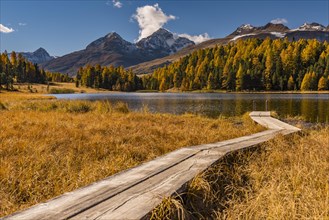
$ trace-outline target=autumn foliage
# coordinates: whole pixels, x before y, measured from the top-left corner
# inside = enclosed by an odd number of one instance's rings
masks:
[[[174,63],[165,67],[155,70],[153,74],[143,77],[143,84],[145,89],[162,90],[162,91],[173,88],[183,90],[220,89],[233,91],[250,90],[328,90],[329,62],[329,44],[326,42],[322,43],[316,40],[301,40],[290,42],[286,39],[282,39],[272,40],[268,38],[264,40],[256,39],[240,40],[236,43],[198,50]]]
[[[10,54],[10,58],[6,52],[0,54],[0,90],[3,88],[7,90],[14,90],[14,83],[36,83],[57,82],[71,82],[73,79],[66,74],[46,72],[43,68],[39,68],[38,64],[31,63],[20,54],[17,55],[14,51]]]

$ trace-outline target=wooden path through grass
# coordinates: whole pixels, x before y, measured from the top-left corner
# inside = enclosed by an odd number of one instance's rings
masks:
[[[189,147],[179,149],[156,159],[136,167],[119,173],[85,187],[79,189],[72,192],[66,193],[47,202],[38,204],[24,211],[18,212],[4,218],[6,219],[138,219],[145,218],[154,207],[161,203],[162,198],[181,192],[183,190],[186,183],[199,173],[205,170],[214,163],[228,153],[244,148],[254,146],[267,141],[279,134],[286,135],[301,130],[271,117],[269,112],[251,112],[250,117],[256,122],[268,128],[268,130],[254,134],[220,142]]]

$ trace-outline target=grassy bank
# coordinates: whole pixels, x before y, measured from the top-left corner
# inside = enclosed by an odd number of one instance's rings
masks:
[[[28,93],[51,94],[58,94],[79,93],[97,93],[118,92],[116,91],[112,91],[104,89],[98,89],[87,87],[81,86],[77,88],[75,83],[62,83],[54,82],[49,84],[49,88],[47,84],[22,83],[20,84],[14,84],[14,89],[22,93]],[[223,93],[246,94],[329,94],[329,91],[251,91],[253,90],[247,91],[238,91],[216,90],[209,90],[205,89],[199,90],[193,90],[183,91],[179,89],[169,89],[164,92],[171,93]],[[158,90],[138,90],[135,92],[142,93],[149,93],[162,92]],[[0,92],[4,93],[4,90],[0,90]]]
[[[329,219],[329,184],[328,180],[329,166],[329,126],[306,131],[302,134],[298,134],[286,137],[279,137],[257,148],[231,154],[203,173],[194,178],[189,184],[185,193],[176,198],[167,198],[152,213],[152,219],[171,219],[176,218],[199,219],[297,219]]]
[[[0,100],[0,159],[0,217],[72,190],[157,157],[181,147],[219,141],[257,132],[263,129],[252,122],[248,117],[211,119],[193,115],[186,115],[178,116],[166,114],[151,114],[145,109],[140,112],[130,112],[126,104],[122,103],[113,104],[108,102],[60,101],[51,98],[33,94],[9,93],[0,93]]]
[[[48,85],[46,84],[30,83],[18,83],[14,84],[14,89],[19,92],[22,93],[35,93],[44,94],[75,93],[96,93],[109,92],[108,90],[83,87],[76,87],[75,83],[69,83],[51,82],[48,87]],[[6,91],[1,89],[0,93],[5,93]]]

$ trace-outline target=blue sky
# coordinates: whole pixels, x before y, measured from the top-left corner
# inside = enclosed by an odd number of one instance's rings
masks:
[[[207,1],[195,0],[191,1],[185,0],[178,1],[174,0],[160,1],[149,0],[145,1],[107,0],[52,0],[37,0],[33,1],[27,0],[0,0],[0,22],[1,26],[0,39],[0,51],[33,51],[41,47],[45,48],[50,54],[60,56],[75,51],[83,49],[91,42],[111,32],[115,31],[128,41],[133,42],[151,33],[154,28],[163,27],[177,34],[187,34],[191,39],[220,38],[229,34],[242,24],[249,23],[255,26],[260,26],[278,18],[287,21],[286,25],[290,28],[295,28],[306,22],[317,22],[327,26],[329,22],[329,0],[295,1],[275,1],[261,0],[253,1],[241,0],[225,1],[217,0]]]

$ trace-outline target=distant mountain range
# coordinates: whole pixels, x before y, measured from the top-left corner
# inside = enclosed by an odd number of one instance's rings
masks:
[[[105,66],[111,65],[128,67],[133,65],[163,57],[173,54],[186,47],[191,45],[195,45],[194,43],[186,38],[176,36],[167,30],[161,28],[150,36],[139,41],[135,44],[125,40],[117,33],[111,33],[91,43],[83,50],[71,53],[50,61],[44,64],[43,67],[49,71],[69,73],[71,75],[75,75],[79,68],[88,64],[94,65],[99,64]]]
[[[310,39],[316,39],[320,41],[329,41],[329,28],[317,23],[306,23],[295,29],[290,29],[282,24],[277,24],[269,23],[264,26],[256,27],[249,24],[245,24],[240,26],[231,34],[224,38],[212,39],[201,43],[197,45],[188,39],[183,37],[179,37],[167,30],[162,28],[155,32],[150,36],[141,40],[136,43],[131,43],[125,40],[118,34],[114,32],[98,39],[88,45],[85,49],[78,51],[56,58],[51,56],[42,48],[32,53],[22,53],[24,57],[33,62],[41,64],[47,70],[54,72],[58,72],[67,73],[72,76],[75,75],[78,69],[88,64],[94,65],[98,64],[106,66],[111,65],[118,66],[122,65],[126,68],[132,68],[135,73],[149,73],[157,68],[170,63],[196,50],[234,42],[240,39],[256,38],[263,39],[268,37],[272,39],[285,38],[286,36],[289,40]]]
[[[275,24],[269,23],[264,26],[259,27],[255,27],[249,24],[244,25],[240,26],[237,30],[227,37],[234,37],[229,41],[233,41],[241,38],[243,39],[252,37],[255,38],[264,38],[269,37],[273,39],[282,38],[286,37],[290,40],[309,39],[316,39],[322,42],[329,39],[329,27],[324,27],[323,25],[316,23],[305,23],[301,26],[295,29],[291,29],[282,24]]]
[[[33,52],[16,52],[18,55],[19,53],[28,60],[33,63],[36,63],[41,64],[52,60],[56,58],[57,57],[51,56],[50,56],[48,52],[43,48],[40,47],[40,48]],[[7,55],[10,56],[10,53]]]
[[[147,62],[141,63],[137,65],[129,67],[137,74],[147,73],[151,73],[155,69],[163,66],[173,62],[184,56],[185,56],[196,50],[205,48],[214,47],[217,45],[223,45],[242,39],[255,38],[264,39],[268,37],[272,39],[278,39],[287,37],[290,41],[294,40],[305,39],[316,39],[322,42],[325,41],[329,41],[329,28],[317,23],[305,23],[301,26],[295,29],[290,29],[282,24],[277,24],[269,23],[264,26],[259,27],[255,27],[249,24],[245,24],[240,26],[231,34],[224,38],[212,39],[201,43],[197,45],[187,47],[174,54],[161,58]]]

